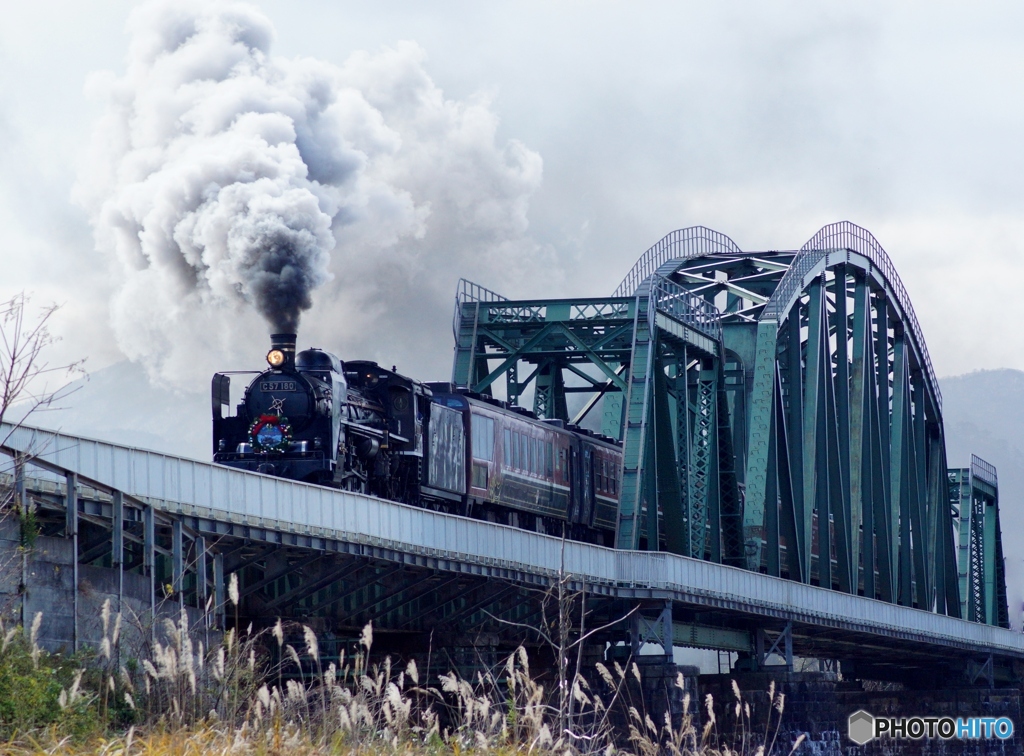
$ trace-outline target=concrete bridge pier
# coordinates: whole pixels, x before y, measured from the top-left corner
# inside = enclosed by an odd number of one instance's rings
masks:
[[[712,695],[720,734],[744,728],[754,733],[773,732],[783,754],[801,733],[806,736],[807,752],[822,756],[871,756],[896,753],[914,756],[936,756],[948,754],[1020,754],[1024,716],[1020,683],[1003,687],[991,687],[985,679],[978,677],[972,685],[966,676],[950,675],[944,684],[922,678],[915,683],[857,679],[850,674],[850,666],[810,659],[798,661],[795,672],[781,664],[764,666],[760,671],[735,670],[727,674],[704,675],[699,678],[700,699]],[[922,738],[918,740],[880,738],[859,746],[848,738],[848,718],[857,711],[865,711],[876,717],[1008,717],[1013,721],[1015,736],[1007,740],[987,739],[969,741]],[[736,720],[733,682],[740,688],[743,702],[750,707],[750,720]],[[778,710],[778,694],[784,694],[782,712]],[[769,700],[769,691],[774,681],[775,700]]]

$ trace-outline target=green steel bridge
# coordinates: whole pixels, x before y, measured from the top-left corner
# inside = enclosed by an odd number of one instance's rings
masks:
[[[463,280],[456,302],[454,383],[467,390],[488,393],[500,382],[510,403],[519,405],[530,392],[535,415],[578,423],[599,412],[601,432],[623,442],[624,459],[616,541],[620,549],[661,550],[938,613],[1008,627],[994,468],[979,459],[967,470],[947,469],[940,390],[914,308],[888,255],[869,232],[848,222],[825,226],[797,251],[743,252],[728,236],[699,226],[672,232],[643,254],[610,298],[514,302]],[[568,396],[580,391],[588,400],[570,416]]]
[[[976,457],[967,468],[949,469],[945,455],[941,394],[912,304],[886,253],[868,232],[847,222],[824,227],[797,251],[744,252],[723,234],[697,227],[671,233],[644,254],[610,298],[514,301],[463,280],[455,310],[454,382],[469,391],[493,394],[539,415],[589,427],[620,440],[624,451],[615,549],[345,492],[39,429],[0,425],[0,451],[10,456],[16,502],[36,512],[41,549],[37,568],[25,569],[19,593],[24,620],[44,609],[40,638],[51,645],[87,643],[86,623],[100,586],[138,612],[188,606],[204,623],[271,622],[277,617],[312,623],[354,643],[364,622],[373,621],[379,642],[399,652],[423,652],[434,642],[474,657],[532,640],[527,629],[551,620],[544,591],[562,582],[574,597],[572,627],[604,627],[591,640],[597,650],[655,644],[669,660],[675,645],[733,651],[751,669],[779,658],[792,671],[794,655],[842,662],[844,675],[883,680],[1020,681],[1024,667],[1024,634],[1009,630],[995,469]],[[229,609],[225,590],[231,574],[238,578],[239,607]]]

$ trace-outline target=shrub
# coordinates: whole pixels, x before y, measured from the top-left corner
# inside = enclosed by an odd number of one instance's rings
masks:
[[[81,683],[83,671],[78,660],[58,654],[50,654],[40,649],[36,642],[41,615],[37,615],[28,636],[20,626],[7,629],[0,620],[0,722],[0,737],[8,739],[18,734],[53,726],[62,733],[78,739],[94,733],[100,724],[95,696],[86,692]]]

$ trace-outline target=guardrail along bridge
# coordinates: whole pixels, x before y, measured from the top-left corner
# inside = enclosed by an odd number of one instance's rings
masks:
[[[590,427],[622,442],[623,458],[615,548],[575,542],[499,524],[38,429],[4,427],[19,499],[34,508],[43,536],[70,540],[74,555],[73,600],[49,609],[42,637],[80,640],[77,571],[93,564],[113,568],[156,607],[163,600],[204,608],[210,601],[220,622],[234,621],[234,610],[225,612],[227,576],[238,575],[242,622],[271,623],[279,616],[315,623],[345,643],[372,619],[380,643],[408,653],[443,647],[456,662],[536,639],[527,628],[552,619],[542,593],[565,575],[574,594],[575,628],[585,606],[587,627],[612,626],[592,639],[599,654],[609,644],[627,653],[646,643],[669,655],[674,644],[734,651],[750,670],[775,661],[792,668],[794,655],[842,662],[844,676],[913,682],[956,676],[966,683],[1018,680],[1024,637],[1008,629],[995,470],[976,457],[968,469],[947,468],[941,394],[912,304],[888,256],[870,233],[847,222],[824,227],[797,251],[744,252],[721,233],[698,227],[671,233],[643,255],[610,298],[515,301],[462,281],[456,302],[453,383],[480,396],[504,390],[503,400],[545,417]],[[26,617],[35,610],[31,578],[24,585]]]

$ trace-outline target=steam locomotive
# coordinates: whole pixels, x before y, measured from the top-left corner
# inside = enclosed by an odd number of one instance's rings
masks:
[[[296,352],[296,334],[274,334],[267,357],[269,368],[253,377],[231,415],[230,373],[217,373],[212,380],[213,440],[214,461],[228,466],[368,494],[444,511],[613,546],[622,451],[614,440],[556,420],[539,420],[531,413],[492,398],[460,390],[448,383],[421,383],[369,361],[344,361],[318,348]]]

